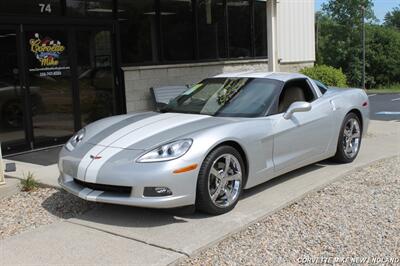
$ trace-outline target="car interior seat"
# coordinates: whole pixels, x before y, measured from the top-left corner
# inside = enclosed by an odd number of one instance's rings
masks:
[[[280,100],[278,109],[279,113],[285,112],[292,103],[298,101],[306,101],[305,95],[303,89],[299,87],[290,87],[286,89],[285,89],[282,96]]]

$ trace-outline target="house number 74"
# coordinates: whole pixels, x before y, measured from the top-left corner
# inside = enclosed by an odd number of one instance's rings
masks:
[[[39,3],[38,5],[40,9],[41,14],[42,13],[46,13],[44,12],[50,13],[52,12],[51,8],[51,4],[50,3],[44,4],[46,3]]]

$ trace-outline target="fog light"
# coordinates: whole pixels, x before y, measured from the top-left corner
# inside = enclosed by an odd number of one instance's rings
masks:
[[[172,191],[169,188],[165,187],[146,187],[145,186],[143,195],[147,197],[153,197],[168,196],[172,195]]]

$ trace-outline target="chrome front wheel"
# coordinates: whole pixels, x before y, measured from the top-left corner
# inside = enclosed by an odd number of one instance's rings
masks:
[[[197,183],[196,200],[196,208],[204,212],[215,215],[216,214],[222,214],[228,212],[234,208],[240,197],[245,179],[245,169],[242,156],[236,149],[230,146],[220,146],[208,154],[203,163],[200,169]]]
[[[223,154],[216,159],[212,164],[208,178],[208,189],[209,195],[212,201],[216,206],[221,207],[227,207],[237,200],[239,195],[242,181],[242,171],[241,166],[238,159],[234,155],[230,154]]]

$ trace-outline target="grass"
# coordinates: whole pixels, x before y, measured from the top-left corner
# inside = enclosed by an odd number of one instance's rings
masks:
[[[368,93],[400,93],[400,83],[396,84],[394,84],[386,86],[383,86],[372,89],[368,89],[367,92]]]
[[[24,179],[22,179],[20,185],[21,183],[21,190],[27,192],[33,191],[37,189],[39,186],[39,184],[34,177],[34,174],[30,172],[26,175],[26,177],[24,173]]]

